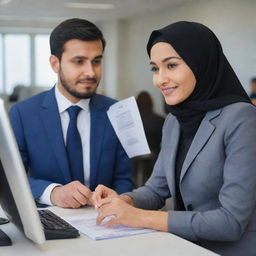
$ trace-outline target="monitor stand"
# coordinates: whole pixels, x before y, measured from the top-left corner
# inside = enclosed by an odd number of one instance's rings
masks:
[[[0,217],[0,225],[4,224],[9,223],[9,220],[6,218],[4,218]]]

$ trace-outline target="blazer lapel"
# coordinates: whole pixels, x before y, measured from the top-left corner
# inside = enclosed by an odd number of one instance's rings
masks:
[[[180,181],[181,182],[188,169],[189,168],[193,161],[202,149],[209,139],[215,129],[215,126],[209,121],[214,118],[220,113],[221,109],[220,109],[208,112],[202,121],[194,138],[188,152],[183,164],[181,172]]]
[[[97,101],[97,95],[96,95],[91,99],[90,104],[91,128],[90,129],[90,188],[94,188],[96,185],[96,178],[99,171],[99,160],[101,153],[104,134],[107,119],[106,110],[104,110],[104,107],[98,99]]]
[[[71,178],[69,168],[65,147],[60,117],[55,96],[55,87],[49,91],[46,95],[41,108],[40,114],[46,133],[48,137],[49,143],[51,146],[55,155],[57,162],[62,173],[65,181],[67,183],[71,182]]]
[[[165,155],[166,176],[168,181],[171,194],[174,201],[175,202],[176,195],[175,182],[175,168],[176,156],[178,145],[180,134],[180,127],[178,122],[175,117],[174,121],[174,125],[170,128],[170,139],[168,139],[168,143],[166,143],[166,148],[167,146],[166,152],[169,153]]]

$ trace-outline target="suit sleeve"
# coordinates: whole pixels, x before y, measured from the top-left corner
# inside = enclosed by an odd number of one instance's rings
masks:
[[[15,135],[18,146],[23,162],[26,172],[28,169],[28,157],[27,153],[25,137],[24,136],[24,132],[22,124],[20,115],[18,109],[16,105],[15,105],[11,107],[11,109],[9,115],[10,120],[14,134]]]
[[[10,120],[14,134],[15,135],[18,146],[24,166],[28,174],[28,178],[29,182],[32,192],[34,198],[36,199],[40,197],[43,192],[51,183],[51,182],[44,180],[40,179],[36,179],[32,177],[29,176],[29,155],[26,141],[24,128],[22,122],[21,113],[20,115],[19,109],[15,104],[11,109],[9,115]]]
[[[224,144],[226,156],[225,162],[223,168],[223,184],[219,192],[218,198],[220,207],[215,209],[206,211],[193,211],[189,212],[169,211],[169,232],[173,233],[186,239],[194,241],[206,240],[217,241],[234,241],[240,239],[245,230],[254,211],[256,206],[256,149],[255,145],[256,137],[256,112],[254,107],[250,106],[235,113],[228,123],[224,136]]]

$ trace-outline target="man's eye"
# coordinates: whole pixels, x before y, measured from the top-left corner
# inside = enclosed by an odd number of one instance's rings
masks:
[[[102,60],[98,59],[100,60],[94,60],[93,63],[94,65],[98,65],[101,64]]]
[[[76,59],[75,64],[80,64],[78,65],[83,64],[83,60],[77,60]]]

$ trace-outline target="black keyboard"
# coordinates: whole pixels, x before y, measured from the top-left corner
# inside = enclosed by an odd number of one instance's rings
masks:
[[[11,240],[7,235],[8,234],[5,234],[0,228],[0,246],[7,246],[12,245],[12,241]]]
[[[38,210],[41,222],[43,226],[46,239],[47,240],[57,239],[74,238],[79,237],[80,235],[77,229],[72,226],[64,220],[49,210]]]

